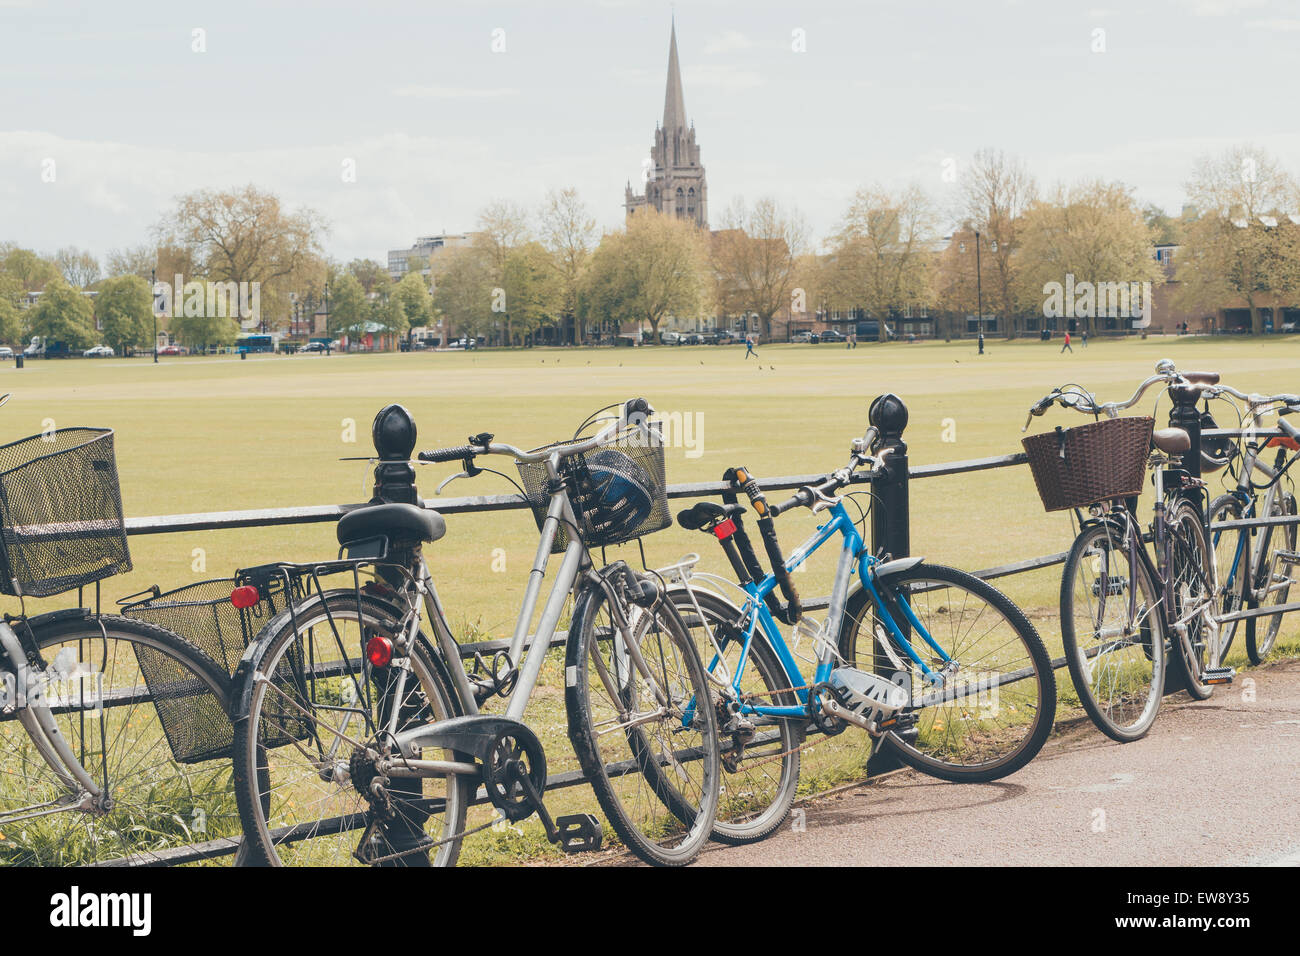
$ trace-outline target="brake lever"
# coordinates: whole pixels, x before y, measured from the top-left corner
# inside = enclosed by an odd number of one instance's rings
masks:
[[[440,495],[444,487],[456,480],[460,478],[468,478],[473,476],[468,471],[462,471],[443,480],[435,489],[435,495]]]

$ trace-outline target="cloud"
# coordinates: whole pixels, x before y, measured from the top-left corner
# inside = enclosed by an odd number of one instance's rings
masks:
[[[429,99],[477,99],[502,97],[518,95],[519,90],[512,88],[480,88],[482,89],[442,86],[410,85],[393,90],[393,96]]]
[[[705,65],[685,69],[683,82],[687,90],[702,89],[718,89],[731,92],[755,88],[762,85],[762,79],[757,71],[722,65]]]
[[[753,46],[752,41],[746,36],[738,31],[728,30],[721,35],[706,42],[703,52],[707,54],[719,54],[748,49]]]
[[[1257,8],[1268,5],[1269,0],[1175,0],[1178,6],[1189,7],[1193,15],[1206,17],[1225,16],[1242,12],[1248,9]]]
[[[1291,32],[1300,31],[1300,19],[1294,18],[1273,18],[1269,19],[1262,19],[1250,20],[1246,22],[1247,28],[1272,32]]]

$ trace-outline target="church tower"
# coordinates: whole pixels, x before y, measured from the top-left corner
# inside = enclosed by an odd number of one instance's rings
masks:
[[[628,217],[646,207],[653,207],[661,213],[689,219],[707,230],[707,183],[693,124],[689,124],[685,108],[675,32],[675,20],[671,32],[663,120],[656,130],[650,156],[642,174],[645,193],[634,194],[629,182],[625,191],[625,206]]]

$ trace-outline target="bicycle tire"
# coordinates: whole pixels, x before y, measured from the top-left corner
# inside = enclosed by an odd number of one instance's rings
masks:
[[[1216,607],[1221,614],[1228,615],[1239,611],[1246,605],[1250,584],[1245,573],[1245,565],[1250,564],[1246,554],[1250,546],[1250,537],[1246,528],[1211,532],[1214,547],[1219,597]],[[1227,493],[1215,498],[1210,507],[1210,526],[1219,522],[1241,520],[1245,511],[1241,501],[1235,494]],[[1232,646],[1240,621],[1231,621],[1220,625],[1222,654],[1225,659]]]
[[[62,613],[33,621],[32,632],[48,667],[46,696],[59,732],[92,779],[112,798],[109,808],[91,812],[72,810],[5,824],[0,861],[25,865],[158,864],[207,861],[227,862],[240,847],[238,817],[230,790],[228,750],[193,762],[178,762],[171,738],[183,747],[182,732],[171,720],[170,704],[186,707],[195,719],[209,721],[216,736],[229,735],[230,678],[223,669],[183,637],[156,625],[115,615]],[[14,716],[0,720],[0,764],[6,771],[0,789],[0,812],[9,813],[67,793]],[[152,679],[167,676],[166,705],[160,710],[140,665],[141,655],[150,663]],[[91,683],[93,696],[87,696],[86,675],[99,674]],[[198,858],[192,844],[203,844]]]
[[[1083,529],[1071,546],[1062,575],[1060,611],[1064,656],[1077,697],[1095,726],[1113,740],[1126,744],[1147,735],[1158,713],[1163,696],[1167,663],[1167,648],[1159,592],[1143,561],[1126,568],[1122,575],[1110,575],[1095,582],[1083,576],[1086,566],[1103,561],[1098,555],[1122,556],[1127,566],[1128,552],[1120,530],[1104,522]],[[1123,581],[1123,589],[1138,585],[1137,633],[1129,635],[1134,623],[1127,618],[1127,601],[1093,608],[1083,601],[1088,613],[1083,615],[1080,598],[1099,597],[1117,590],[1110,580]],[[1123,628],[1125,643],[1107,649],[1099,630]],[[1079,623],[1088,621],[1092,636],[1086,641],[1080,641]],[[1113,557],[1104,559],[1106,568],[1112,567]],[[1109,657],[1099,665],[1096,660],[1104,653]],[[1098,680],[1099,666],[1104,679]]]
[[[755,719],[755,739],[764,738],[756,747],[752,740],[741,745],[738,735],[721,735],[722,791],[713,830],[714,841],[737,846],[755,842],[771,834],[784,823],[795,800],[800,770],[799,748],[803,740],[803,722],[787,718]],[[725,654],[728,643],[738,643],[741,636],[736,626],[742,615],[740,609],[721,596],[693,588],[694,600],[685,588],[672,588],[668,595],[694,639],[702,661],[712,661],[715,650],[701,630],[702,623],[712,630]],[[775,652],[761,634],[756,634],[750,647],[745,674],[750,676],[749,684],[742,683],[741,693],[761,693],[760,701],[775,706],[797,706],[799,701]],[[732,669],[724,658],[713,671],[731,684]],[[729,758],[739,750],[741,757],[739,764]],[[775,774],[765,768],[780,764]]]
[[[1272,651],[1285,614],[1280,613],[1262,618],[1247,619],[1246,638],[1246,647],[1249,660],[1255,665],[1261,664]],[[1274,533],[1280,533],[1283,541],[1283,549],[1295,553],[1297,541],[1297,526],[1293,525],[1266,526],[1263,533],[1267,536],[1260,552],[1265,557],[1259,575],[1270,574],[1273,566],[1273,559],[1269,546],[1275,539]],[[1289,493],[1285,493],[1280,501],[1275,501],[1272,510],[1274,516],[1297,515],[1296,499]],[[1291,591],[1289,582],[1286,587],[1273,593],[1273,603],[1280,605],[1285,604]],[[1259,637],[1258,626],[1267,621],[1267,629],[1263,639]],[[1295,567],[1287,567],[1286,572],[1289,580],[1295,572]]]
[[[704,668],[680,616],[662,596],[649,608],[628,611],[636,641],[661,688],[667,685],[670,706],[654,727],[650,721],[624,726],[621,713],[639,704],[644,675],[634,680],[622,639],[611,624],[604,587],[589,583],[579,588],[566,647],[566,706],[570,738],[579,761],[608,820],[626,847],[645,862],[662,866],[681,866],[693,862],[711,835],[719,797],[719,742],[713,706],[693,707],[689,724],[684,724],[686,710],[693,702],[711,700]],[[602,667],[616,686],[617,703],[601,674]],[[671,740],[678,733],[691,735],[685,746]],[[603,657],[602,642],[609,648],[609,662]]]
[[[1181,619],[1184,607],[1200,603],[1206,594],[1215,593],[1214,554],[1198,507],[1183,498],[1173,506],[1168,524],[1170,548],[1169,572],[1174,578],[1174,614]],[[1186,636],[1176,632],[1168,636],[1175,651],[1170,660],[1170,676],[1178,682],[1175,686],[1186,691],[1193,700],[1206,700],[1213,694],[1214,685],[1203,682],[1202,675],[1208,667],[1217,667],[1222,659],[1221,647],[1211,647],[1214,634],[1200,615],[1187,621]]]
[[[373,634],[393,637],[401,632],[402,610],[370,594],[359,598],[351,588],[312,597],[270,619],[242,658],[234,680],[234,776],[236,796],[248,844],[250,865],[353,865],[363,837],[376,824],[367,855],[386,866],[453,866],[459,855],[467,808],[477,781],[460,774],[444,778],[445,794],[426,793],[425,786],[438,787],[438,778],[415,778],[386,787],[391,804],[386,813],[374,809],[361,791],[366,781],[357,779],[366,763],[352,764],[357,742],[383,749],[373,728],[395,704],[407,711],[397,728],[462,715],[462,703],[452,689],[442,661],[421,633],[408,656],[415,680],[398,702],[383,688],[396,671],[368,668],[347,652],[351,640],[332,648],[327,613],[341,627],[355,627],[357,652]],[[347,718],[361,712],[364,732],[351,728]]]
[[[888,730],[884,743],[905,763],[934,777],[959,782],[989,782],[1016,772],[1037,754],[1052,731],[1056,704],[1056,685],[1049,655],[1037,631],[1014,602],[988,583],[956,568],[922,563],[884,578],[877,586],[894,601],[904,587],[914,612],[921,619],[932,605],[952,640],[946,651],[954,661],[966,656],[971,668],[981,662],[996,670],[974,671],[994,676],[975,679],[975,707],[969,706],[970,692],[949,702],[946,691],[932,708],[925,703],[932,695],[916,665],[874,619],[874,605],[866,589],[856,590],[847,601],[839,639],[840,653],[848,664],[876,672],[883,652],[915,702],[919,689],[921,705],[906,708],[918,716],[914,734]],[[979,646],[986,656],[973,661],[957,646],[966,636],[957,634],[956,620],[973,601],[993,610],[1007,625],[985,644],[992,628],[980,633]],[[966,595],[960,608],[925,596],[956,588]],[[957,760],[959,744],[949,727],[964,727],[970,758]],[[860,624],[869,616],[868,647],[859,647]],[[938,642],[941,628],[928,625],[932,637]],[[1025,691],[1008,698],[1003,687]],[[883,647],[876,642],[877,635],[887,635]],[[1004,749],[985,759],[997,747]]]

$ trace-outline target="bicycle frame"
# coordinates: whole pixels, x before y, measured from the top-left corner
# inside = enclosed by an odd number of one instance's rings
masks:
[[[1244,443],[1241,468],[1236,488],[1231,492],[1242,504],[1242,519],[1271,515],[1279,494],[1282,480],[1296,460],[1300,458],[1300,453],[1295,453],[1288,458],[1285,449],[1279,448],[1273,465],[1269,466],[1259,459],[1266,448],[1253,439]],[[1232,593],[1239,571],[1248,579],[1251,600],[1261,603],[1267,598],[1269,590],[1267,585],[1261,591],[1254,580],[1266,557],[1267,535],[1257,535],[1254,548],[1247,548],[1247,540],[1250,536],[1245,529],[1239,529],[1237,542],[1227,577],[1219,589],[1224,593]],[[1262,486],[1254,482],[1255,471],[1261,473],[1267,479]],[[1212,543],[1216,549],[1224,531],[1213,532]],[[1258,491],[1264,489],[1262,505]]]
[[[809,556],[838,533],[843,540],[829,605],[829,613],[823,634],[837,634],[841,624],[855,565],[860,583],[870,596],[880,620],[886,627],[896,643],[921,670],[930,684],[942,685],[944,677],[930,668],[916,652],[906,632],[913,628],[946,664],[952,662],[947,653],[928,633],[906,600],[891,594],[905,618],[901,626],[884,601],[872,570],[880,561],[866,552],[862,538],[842,499],[829,508],[831,517],[787,558],[785,569],[791,573],[804,563]],[[737,696],[752,642],[760,631],[777,656],[802,706],[761,705],[746,702],[741,705],[741,713],[771,718],[792,719],[807,717],[810,688],[829,679],[839,657],[832,643],[824,637],[811,684],[805,685],[797,661],[764,600],[778,585],[775,574],[770,573],[761,581],[742,585],[749,598],[742,609],[745,623],[739,654],[730,687]],[[711,674],[723,657],[715,647],[715,654],[707,668]]]

